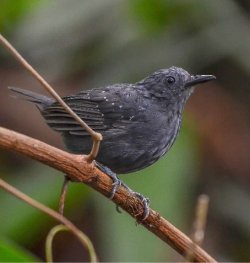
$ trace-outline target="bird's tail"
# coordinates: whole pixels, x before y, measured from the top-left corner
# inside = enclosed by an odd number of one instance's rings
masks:
[[[7,87],[19,97],[25,100],[35,103],[39,110],[42,110],[53,103],[54,101],[55,100],[51,98],[31,91],[15,87]]]

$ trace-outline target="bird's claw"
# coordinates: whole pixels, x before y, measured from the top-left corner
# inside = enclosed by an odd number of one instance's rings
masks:
[[[146,198],[141,194],[137,192],[134,192],[134,196],[135,194],[141,201],[143,205],[143,214],[142,221],[146,220],[149,215],[150,211],[149,207],[150,201],[150,199],[148,198]]]
[[[141,194],[137,192],[135,192],[131,189],[125,184],[121,181],[113,171],[107,167],[97,162],[96,161],[96,166],[102,171],[108,175],[113,180],[112,187],[109,198],[112,199],[113,199],[117,190],[120,186],[122,186],[128,190],[131,194],[137,196],[141,201],[143,205],[144,210],[143,211],[142,217],[142,221],[146,220],[149,215],[150,209],[149,211],[149,206],[150,200],[147,198],[146,198]],[[118,206],[117,207],[117,211],[119,211]]]
[[[109,198],[112,199],[113,199],[116,192],[118,188],[122,185],[123,185],[122,181],[117,177],[116,173],[115,173],[109,168],[95,161],[95,165],[103,172],[106,174],[113,180],[112,187]]]
[[[125,184],[122,181],[121,185],[125,188],[133,195],[134,195],[140,199],[143,205],[144,211],[143,209],[143,214],[142,221],[146,220],[149,215],[150,209],[149,210],[150,199],[148,198],[146,198],[141,194],[137,192],[135,192]]]
[[[117,178],[112,177],[113,181],[112,185],[112,189],[109,197],[110,199],[114,199],[113,198],[118,188],[122,185],[122,181],[116,177]]]

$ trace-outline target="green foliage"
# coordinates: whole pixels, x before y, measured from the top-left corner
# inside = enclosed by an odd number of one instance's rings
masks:
[[[19,242],[28,246],[32,245],[38,238],[39,240],[41,231],[48,232],[49,226],[56,223],[48,216],[24,203],[19,201],[3,191],[0,191],[1,208],[9,208],[5,210],[1,209],[0,218],[0,232],[2,236],[8,236],[17,242]],[[25,193],[29,195],[33,198],[55,209],[57,209],[63,178],[61,173],[55,170],[39,164],[36,164],[25,170],[14,173],[19,176],[11,180],[6,180]],[[83,200],[79,204],[84,212],[84,202],[86,199],[88,192],[85,186],[81,184],[71,184],[69,187],[69,192],[67,198],[66,214],[71,211],[72,207],[76,208],[76,200]]]
[[[0,31],[3,32],[9,32],[13,26],[17,24],[17,23],[23,16],[25,14],[33,8],[42,2],[46,1],[44,0],[17,0],[19,1],[11,0],[1,0],[0,17]]]
[[[22,248],[13,242],[6,239],[0,238],[0,262],[40,262],[38,259],[29,252],[23,248]]]
[[[154,32],[158,32],[163,30],[173,22],[177,23],[183,21],[191,11],[193,7],[190,3],[190,1],[179,1],[157,0],[130,0],[129,3],[130,14],[134,16],[140,25],[142,30],[150,33]]]

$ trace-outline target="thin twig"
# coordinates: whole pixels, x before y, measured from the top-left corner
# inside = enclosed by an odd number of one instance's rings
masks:
[[[30,72],[33,77],[39,81],[41,85],[45,88],[50,95],[55,98],[56,101],[61,105],[63,109],[73,117],[91,136],[92,137],[93,143],[91,151],[87,157],[87,162],[92,162],[96,157],[99,151],[100,143],[102,139],[102,135],[100,133],[96,132],[83,121],[60,97],[46,80],[28,63],[14,47],[10,44],[6,38],[4,38],[0,33],[0,43],[2,43],[6,49],[8,49],[11,53],[21,64],[23,66]]]
[[[207,195],[203,194],[198,197],[196,208],[196,212],[195,219],[193,225],[192,243],[190,245],[189,249],[188,249],[186,258],[188,262],[193,262],[194,260],[194,256],[197,246],[201,246],[202,243],[204,239],[207,216],[209,203],[209,198]]]
[[[4,180],[0,179],[0,187],[2,188],[16,197],[20,199],[30,205],[47,214],[59,222],[65,225],[80,241],[88,251],[89,253],[91,262],[97,262],[97,257],[92,243],[88,237],[66,218],[61,215],[57,212],[46,206],[31,198],[17,189],[5,182]]]
[[[61,224],[53,227],[48,234],[46,238],[45,252],[46,258],[46,262],[53,262],[53,250],[52,245],[53,247],[53,241],[55,236],[58,232],[65,231],[69,231],[69,230],[65,225],[61,225]]]
[[[65,200],[68,188],[69,181],[70,181],[67,175],[65,175],[64,180],[62,187],[61,194],[60,193],[59,208],[59,212],[62,216],[64,213],[64,208]]]
[[[71,180],[85,183],[105,196],[109,198],[112,187],[112,181],[109,176],[108,176],[90,164],[85,161],[83,156],[75,155],[61,150],[29,137],[4,128],[0,128],[0,148],[4,148],[10,150],[21,153],[29,157],[39,161],[57,169],[68,175]],[[154,210],[150,209],[150,213],[146,220],[140,222],[143,226],[153,233],[181,254],[185,256],[192,242],[188,237],[170,223]],[[117,205],[127,212],[138,221],[142,219],[144,208],[139,198],[131,194],[128,190],[123,187],[119,187],[112,201]],[[201,262],[217,262],[211,256],[198,246],[197,246],[194,252],[194,261]]]
[[[46,256],[46,262],[53,262],[53,258],[52,247],[53,241],[56,234],[62,231],[71,231],[67,226],[63,225],[60,224],[52,228],[48,234],[46,240],[45,252]],[[86,246],[85,241],[85,235],[81,232],[78,232],[78,236],[77,236],[79,240],[83,245],[84,246]],[[88,248],[90,254],[94,252],[91,251],[91,248]],[[95,261],[90,261],[93,262],[97,262]],[[94,258],[93,255],[92,258]],[[84,236],[82,236],[83,234]]]
[[[68,230],[64,225],[56,225],[50,230],[46,238],[45,247],[46,262],[53,262],[53,241],[56,234],[61,231]]]

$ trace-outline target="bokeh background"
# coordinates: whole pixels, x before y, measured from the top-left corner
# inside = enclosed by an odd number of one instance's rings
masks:
[[[182,67],[195,74],[215,74],[218,80],[201,86],[189,100],[185,111],[182,130],[175,144],[169,153],[154,165],[140,172],[121,177],[130,187],[151,199],[151,206],[184,232],[190,235],[196,201],[199,194],[206,193],[211,199],[205,239],[203,247],[220,261],[250,261],[250,73],[250,1],[245,0],[59,0],[0,0],[0,30],[35,68],[45,77],[62,96],[81,90],[121,82],[136,82],[155,70],[175,65]],[[101,261],[181,261],[181,257],[175,252],[124,213],[116,213],[114,204],[84,185],[71,183],[66,203],[66,215],[91,237]],[[0,261],[44,261],[44,243],[46,235],[55,222],[47,216],[0,190]],[[49,129],[33,105],[11,98],[7,86],[17,86],[42,93],[44,89],[0,46],[0,125],[23,133],[61,148],[64,148],[60,135]],[[62,174],[44,165],[17,154],[0,150],[0,176],[34,198],[56,209],[63,178]],[[88,257],[75,238],[64,232],[55,238],[54,253],[56,261],[87,261]]]

